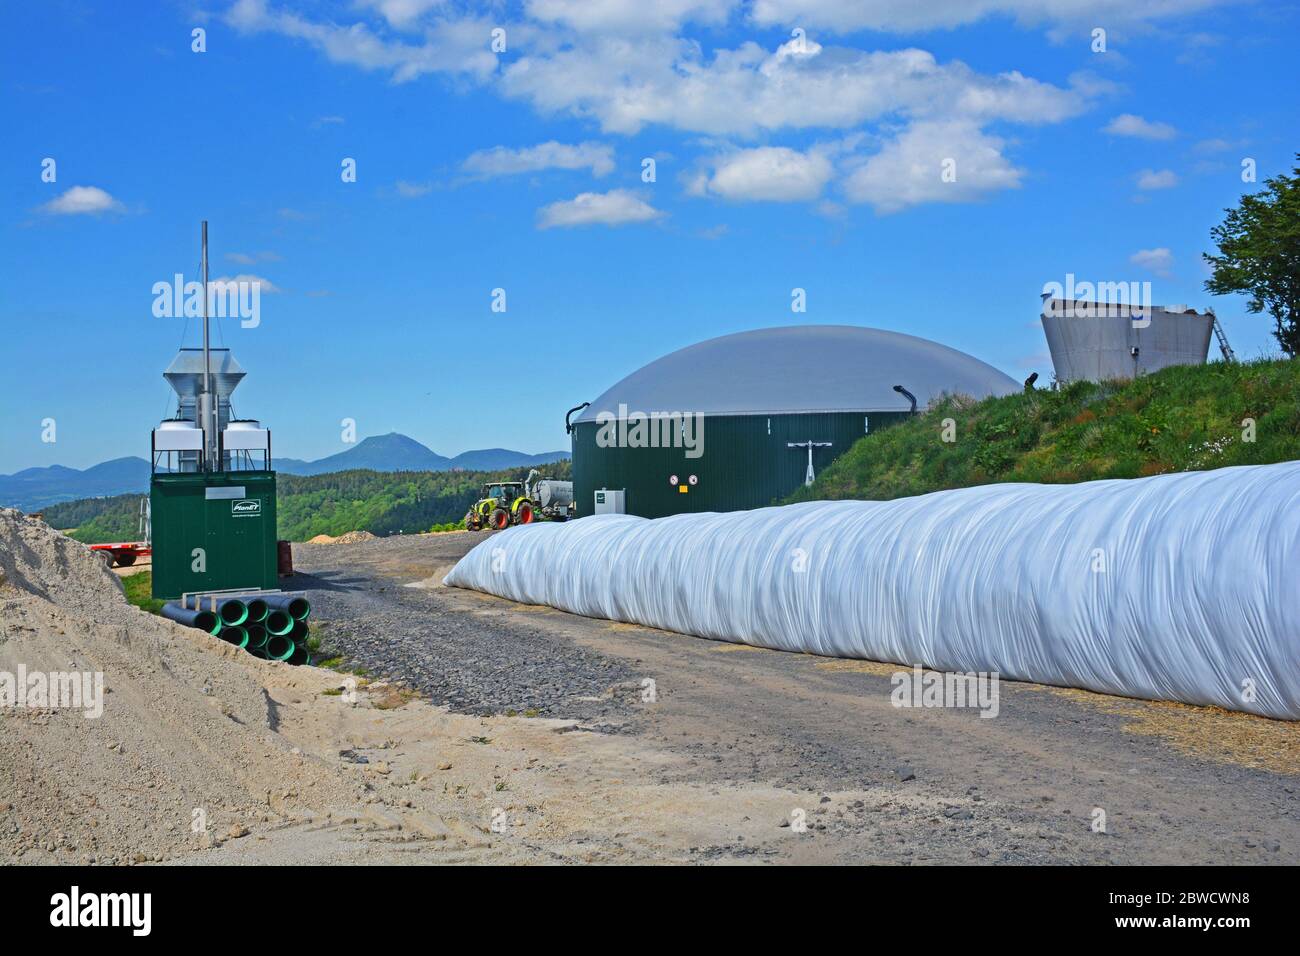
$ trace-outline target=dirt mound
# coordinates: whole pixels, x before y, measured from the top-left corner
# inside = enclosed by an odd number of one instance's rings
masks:
[[[57,604],[67,610],[89,611],[106,602],[118,604],[124,603],[122,587],[104,561],[93,555],[86,546],[52,530],[41,520],[27,517],[15,509],[0,508],[0,588],[7,584]]]
[[[0,861],[124,863],[177,858],[270,822],[282,823],[318,807],[355,802],[357,791],[321,762],[298,755],[277,731],[277,711],[267,688],[308,687],[330,679],[313,670],[263,662],[209,636],[129,606],[117,579],[87,547],[14,510],[0,509]]]
[[[326,534],[319,534],[309,539],[306,543],[315,544],[351,544],[374,540],[377,536],[368,531],[361,530],[348,532],[339,536],[333,536]]]
[[[335,539],[334,543],[343,544],[348,544],[359,543],[376,539],[375,535],[367,531],[362,530],[349,532]]]

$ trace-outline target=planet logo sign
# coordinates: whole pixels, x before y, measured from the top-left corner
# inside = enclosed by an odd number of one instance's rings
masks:
[[[261,517],[261,501],[258,499],[241,499],[232,501],[232,517]]]

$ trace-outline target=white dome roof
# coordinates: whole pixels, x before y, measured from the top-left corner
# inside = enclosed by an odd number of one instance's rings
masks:
[[[1022,387],[1005,374],[974,357],[932,341],[892,331],[853,326],[782,326],[726,335],[675,351],[639,369],[604,392],[575,421],[593,421],[602,410],[618,415],[620,403],[630,412],[676,411],[712,415],[786,414],[837,412],[907,412],[911,403],[892,388],[899,384],[915,395],[921,408],[941,393],[963,393],[977,398],[1014,393]]]

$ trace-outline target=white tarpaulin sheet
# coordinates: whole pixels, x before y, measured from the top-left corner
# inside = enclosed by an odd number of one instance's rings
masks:
[[[997,671],[1000,676],[1137,697],[1215,705],[1279,718],[1300,719],[1300,462],[1069,485],[998,484],[890,501],[814,502],[735,513],[686,514],[655,520],[613,514],[515,527],[480,543],[452,569],[445,583],[581,614],[772,648],[965,672]]]

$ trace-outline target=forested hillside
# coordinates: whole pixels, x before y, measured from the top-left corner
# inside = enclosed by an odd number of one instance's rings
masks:
[[[278,537],[299,542],[320,534],[338,535],[361,529],[377,535],[423,532],[436,525],[460,520],[484,483],[496,480],[522,480],[530,470],[527,466],[495,471],[380,472],[357,470],[311,476],[278,475]],[[59,529],[74,529],[72,537],[87,543],[135,539],[140,495],[124,495],[108,498],[87,499],[49,507],[44,513],[48,523]],[[539,468],[548,478],[571,479],[571,462],[564,460]]]

